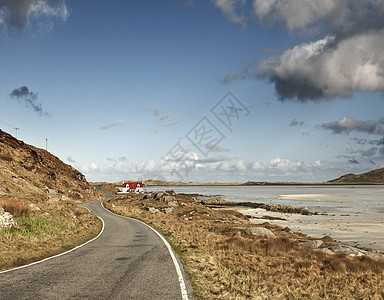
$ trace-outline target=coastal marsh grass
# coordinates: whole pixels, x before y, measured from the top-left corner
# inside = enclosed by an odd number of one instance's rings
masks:
[[[150,214],[145,207],[156,205],[160,210],[165,205],[161,203],[153,203],[153,199],[144,200],[139,196],[106,201],[106,207],[119,214],[137,218],[160,230],[176,249],[184,263],[197,299],[384,299],[384,261],[373,260],[368,257],[350,257],[344,254],[329,255],[311,248],[299,246],[293,239],[309,238],[283,228],[266,223],[262,225],[275,233],[277,238],[269,239],[253,236],[248,231],[238,229],[242,227],[258,227],[250,222],[242,215],[233,211],[214,210],[195,203],[185,196],[178,195],[177,200],[184,203],[168,214],[162,213]]]
[[[101,229],[101,223],[98,218],[91,214],[84,208],[77,207],[75,203],[70,202],[40,203],[39,210],[32,210],[27,204],[20,204],[20,210],[15,200],[8,206],[1,204],[5,211],[13,212],[17,226],[7,229],[3,229],[0,233],[0,270],[4,270],[19,266],[51,256],[70,249],[96,236]],[[25,207],[28,207],[28,213],[23,212]]]

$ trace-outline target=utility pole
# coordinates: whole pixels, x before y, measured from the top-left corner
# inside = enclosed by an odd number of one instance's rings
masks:
[[[14,128],[16,132],[16,138],[17,140],[18,132],[19,128]]]
[[[47,152],[48,143],[48,139],[46,139],[46,150]]]

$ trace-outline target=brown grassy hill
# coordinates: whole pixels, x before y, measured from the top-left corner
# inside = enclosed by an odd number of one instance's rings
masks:
[[[16,198],[21,201],[33,202],[69,200],[84,201],[98,198],[98,194],[94,188],[88,183],[83,175],[72,167],[64,163],[55,156],[46,151],[27,144],[0,130],[0,199],[5,198]]]
[[[10,213],[16,222],[12,227],[6,227],[0,223],[0,271],[38,260],[70,249],[84,242],[97,235],[101,228],[101,222],[92,214],[85,209],[76,205],[81,202],[98,199],[104,196],[88,183],[83,175],[78,171],[61,161],[55,156],[44,150],[34,147],[16,139],[10,135],[0,130],[0,203],[1,211]]]
[[[382,169],[377,169],[364,173],[356,175],[354,174],[347,174],[340,177],[336,179],[328,181],[327,183],[346,184],[384,184],[384,168],[380,168]]]

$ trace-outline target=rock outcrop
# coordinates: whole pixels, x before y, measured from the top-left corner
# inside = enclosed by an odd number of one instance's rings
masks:
[[[4,211],[4,210],[1,206],[0,208],[0,231],[4,230],[4,229],[13,227],[17,225],[13,218],[13,216],[9,213]]]
[[[0,199],[12,198],[22,201],[33,201],[37,202],[49,200],[50,201],[58,201],[70,199],[80,201],[94,199],[98,198],[98,193],[86,180],[83,174],[82,174],[71,166],[64,163],[58,158],[47,151],[27,144],[0,130]]]

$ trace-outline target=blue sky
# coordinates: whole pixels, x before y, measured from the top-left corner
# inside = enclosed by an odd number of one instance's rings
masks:
[[[85,174],[89,181],[115,181],[131,179],[159,179],[183,181],[294,181],[321,182],[349,173],[359,173],[384,166],[384,61],[382,51],[384,47],[384,5],[376,1],[344,0],[305,0],[117,1],[16,0],[11,2],[0,0],[0,108],[0,128],[14,135],[28,143],[44,149],[48,138],[48,150]]]

